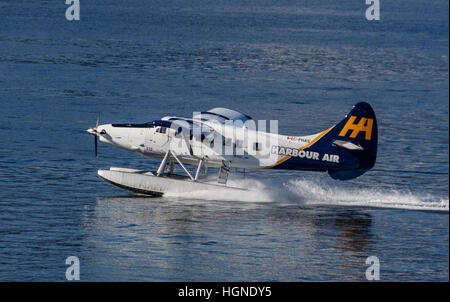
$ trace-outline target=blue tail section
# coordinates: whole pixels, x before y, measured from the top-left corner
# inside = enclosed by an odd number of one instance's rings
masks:
[[[377,153],[378,137],[377,120],[373,109],[368,103],[360,102],[354,106],[347,116],[311,147],[326,153],[339,155],[339,163],[327,168],[329,174],[333,179],[345,180],[354,178],[360,176],[375,165]]]
[[[277,154],[287,154],[287,155],[274,165],[269,167],[279,169],[317,171],[327,171],[332,178],[342,180],[346,180],[355,178],[361,175],[374,166],[377,154],[378,135],[377,122],[374,111],[368,103],[360,102],[353,107],[353,108],[343,120],[333,127],[320,133],[315,139],[306,146],[293,151],[289,150],[289,155],[283,147],[276,149]]]

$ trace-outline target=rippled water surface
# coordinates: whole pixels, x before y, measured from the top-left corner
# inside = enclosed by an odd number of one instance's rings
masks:
[[[365,281],[366,257],[376,256],[380,259],[380,279],[386,281],[448,281],[449,124],[448,97],[448,1],[383,1],[380,21],[366,21],[364,2],[346,1],[192,1],[153,2],[133,1],[81,1],[81,21],[65,21],[65,1],[0,1],[0,281],[65,281],[66,256],[79,256],[83,281]],[[327,174],[269,170],[233,175],[229,182],[253,188],[248,194],[227,195],[222,192],[197,192],[156,198],[138,197],[100,181],[96,175],[97,169],[113,166],[155,169],[159,163],[101,144],[98,159],[93,156],[93,138],[84,132],[99,119],[101,123],[146,122],[167,115],[190,116],[192,112],[222,106],[245,112],[256,119],[278,119],[281,134],[306,135],[319,132],[336,123],[359,101],[369,101],[378,116],[379,146],[376,168],[360,177],[346,182],[332,180]]]

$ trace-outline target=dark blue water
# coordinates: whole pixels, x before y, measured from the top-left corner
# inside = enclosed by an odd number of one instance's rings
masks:
[[[449,108],[448,1],[381,1],[381,21],[366,21],[364,1],[100,1],[81,1],[81,21],[65,21],[65,1],[2,1],[0,1],[0,281],[65,281],[66,257],[79,256],[82,281],[364,281],[369,255],[380,259],[380,279],[384,281],[448,281]],[[305,135],[320,132],[337,122],[359,101],[369,101],[377,114],[379,126],[379,152],[375,170],[348,182],[333,181],[325,174],[283,171],[257,171],[231,179],[258,189],[248,195],[197,194],[152,198],[137,197],[101,181],[96,175],[97,169],[115,166],[155,169],[159,163],[101,144],[98,158],[93,157],[93,139],[84,131],[100,118],[100,123],[145,122],[167,115],[191,116],[192,112],[223,106],[242,111],[257,119],[278,119],[280,134]]]

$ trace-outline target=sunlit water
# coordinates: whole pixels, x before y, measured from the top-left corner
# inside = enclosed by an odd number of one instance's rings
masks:
[[[163,3],[83,1],[80,22],[66,22],[64,1],[0,1],[0,280],[65,281],[66,256],[79,256],[83,281],[365,281],[366,257],[379,257],[381,281],[448,281],[448,151],[448,1],[414,1],[405,4],[383,2],[380,22],[369,22],[364,18],[365,2],[345,1],[266,2],[204,1]],[[93,138],[84,132],[100,118],[100,122],[146,122],[167,115],[190,116],[191,112],[222,106],[242,111],[257,119],[278,120],[281,134],[304,135],[320,132],[341,120],[358,101],[367,101],[374,107],[379,123],[379,152],[375,168],[357,179],[345,182],[333,180],[325,173],[265,170],[233,175],[229,184],[251,188],[247,193],[226,194],[218,191],[173,194],[160,198],[135,196],[101,181],[96,175],[97,169],[118,166],[155,170],[159,163],[101,144],[98,159],[93,156]]]

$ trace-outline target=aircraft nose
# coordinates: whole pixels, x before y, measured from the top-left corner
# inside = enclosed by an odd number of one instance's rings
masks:
[[[90,128],[86,130],[89,134],[96,135],[97,131],[96,128],[92,127],[93,128]]]
[[[108,132],[111,128],[112,124],[108,124],[104,125],[96,125],[96,127],[92,127],[86,130],[88,133],[94,136],[94,146],[95,154],[97,157],[98,151],[97,153],[98,145],[98,140],[111,144],[112,143],[111,136]]]
[[[97,127],[97,133],[101,135],[107,134],[107,127],[108,129],[107,125],[101,125]]]
[[[88,133],[96,136],[103,135],[107,134],[107,129],[108,131],[110,125],[99,125],[95,127],[92,127],[86,130]]]

